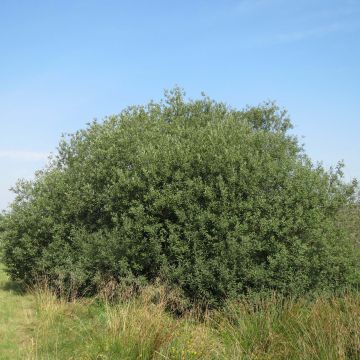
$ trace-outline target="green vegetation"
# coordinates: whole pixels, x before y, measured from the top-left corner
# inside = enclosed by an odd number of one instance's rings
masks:
[[[291,124],[285,112],[271,103],[238,111],[206,98],[187,102],[179,88],[168,92],[163,102],[130,108],[62,139],[57,153],[46,169],[37,173],[34,182],[19,181],[15,189],[17,196],[8,212],[0,215],[0,248],[8,277],[0,268],[0,359],[166,359],[173,360],[218,359],[360,359],[360,208],[356,183],[346,184],[342,178],[342,164],[329,171],[311,162],[294,136],[290,135]],[[30,285],[31,291],[21,292]]]
[[[346,233],[351,242],[357,244],[357,246],[360,246],[360,203],[359,199],[353,203],[349,204],[340,211],[338,217],[338,226],[342,228]]]
[[[6,360],[22,359],[33,360],[81,360],[100,359],[139,360],[162,359],[175,360],[220,359],[275,360],[302,359],[307,360],[360,359],[360,294],[356,293],[333,297],[319,297],[315,300],[293,299],[274,295],[251,300],[246,298],[227,302],[221,310],[210,310],[204,313],[193,310],[184,314],[181,318],[174,317],[166,310],[174,295],[165,291],[163,286],[146,286],[136,296],[124,297],[119,301],[110,305],[103,296],[69,301],[60,299],[45,287],[25,296],[11,290],[16,284],[8,282],[1,271],[0,346],[0,358]]]
[[[4,261],[12,278],[31,284],[44,277],[52,288],[67,289],[69,296],[95,293],[107,283],[134,284],[138,286],[158,280],[180,289],[190,302],[218,305],[228,298],[235,298],[244,293],[274,291],[289,295],[300,295],[311,292],[340,290],[345,287],[359,286],[359,250],[336,222],[339,211],[350,203],[356,186],[342,182],[341,165],[329,172],[308,160],[296,138],[288,134],[291,124],[285,113],[271,103],[239,111],[205,98],[195,101],[186,101],[178,88],[168,93],[164,102],[128,108],[118,115],[109,117],[101,124],[95,122],[60,142],[58,152],[47,169],[38,173],[34,182],[19,182],[16,189],[17,197],[4,221]]]
[[[255,303],[244,300],[230,303],[220,312],[210,311],[201,319],[194,313],[178,319],[172,318],[166,311],[166,295],[158,288],[146,288],[139,298],[125,301],[115,306],[102,306],[96,303],[90,304],[84,301],[69,303],[60,302],[47,294],[41,294],[39,302],[41,316],[37,342],[37,353],[39,358],[64,359],[171,359],[175,360],[206,359],[310,359],[358,359],[360,355],[360,295],[345,296],[336,298],[318,298],[314,303],[303,300],[294,301],[275,296]]]
[[[32,346],[32,331],[34,324],[35,302],[33,296],[28,294],[23,294],[20,287],[16,283],[9,281],[0,263],[0,360],[7,360],[25,359]]]

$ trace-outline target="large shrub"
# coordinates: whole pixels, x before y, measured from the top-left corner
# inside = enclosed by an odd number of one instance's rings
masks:
[[[61,140],[56,155],[46,169],[38,173],[32,182],[20,181],[15,189],[17,197],[5,219],[5,262],[12,277],[31,283],[45,275],[53,286],[72,285],[81,293],[93,292],[107,280],[134,282],[146,282],[159,278],[171,285],[179,286],[190,299],[217,303],[225,297],[233,297],[248,291],[276,290],[286,294],[300,294],[321,289],[332,290],[357,284],[359,280],[355,247],[347,239],[335,220],[339,210],[349,202],[355,185],[345,185],[341,179],[341,168],[328,172],[308,159],[294,136],[288,133],[291,126],[286,114],[271,103],[239,111],[204,97],[196,101],[186,101],[179,88],[167,93],[164,101],[143,106],[129,107],[118,115],[106,118],[102,123],[92,122],[87,128]]]
[[[357,244],[357,246],[360,246],[360,202],[359,201],[348,204],[339,213],[338,221],[340,226],[347,232],[347,236],[351,239],[353,243]]]

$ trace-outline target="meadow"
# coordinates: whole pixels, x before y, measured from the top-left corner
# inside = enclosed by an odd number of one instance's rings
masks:
[[[77,359],[171,359],[175,360],[208,359],[360,359],[360,293],[350,293],[335,297],[319,297],[315,299],[290,299],[274,294],[270,296],[229,302],[223,309],[203,311],[193,309],[177,317],[167,311],[169,303],[174,301],[173,295],[160,286],[147,286],[137,295],[110,302],[102,295],[89,299],[61,299],[46,288],[32,290],[25,293],[14,283],[9,281],[2,269],[0,284],[0,353],[3,360],[27,359],[31,360],[44,359],[64,360]]]

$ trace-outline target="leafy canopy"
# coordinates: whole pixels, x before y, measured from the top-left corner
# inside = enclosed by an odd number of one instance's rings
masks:
[[[181,288],[188,299],[217,304],[227,297],[234,297],[249,291],[275,290],[287,294],[302,294],[310,291],[335,290],[360,283],[355,247],[335,220],[340,209],[351,201],[355,185],[342,182],[341,165],[333,171],[327,171],[320,165],[314,165],[305,154],[296,137],[290,135],[291,124],[286,114],[272,102],[238,111],[204,96],[198,100],[186,100],[182,91],[177,88],[166,92],[164,101],[126,108],[118,115],[108,117],[101,123],[94,121],[85,129],[61,139],[57,153],[46,169],[37,173],[34,182],[19,181],[15,189],[17,196],[4,222],[4,260],[12,277],[30,284],[45,275],[54,287],[72,286],[81,294],[94,292],[107,281],[114,280],[120,283],[145,283],[159,278],[169,284]]]

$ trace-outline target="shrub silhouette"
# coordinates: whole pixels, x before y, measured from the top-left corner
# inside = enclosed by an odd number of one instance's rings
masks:
[[[296,137],[289,134],[291,124],[286,113],[271,102],[239,111],[205,97],[195,101],[186,100],[182,91],[176,88],[165,94],[165,99],[159,103],[129,107],[118,115],[105,118],[102,123],[92,122],[88,127],[62,139],[56,155],[45,170],[38,172],[33,182],[19,181],[15,189],[17,196],[4,220],[4,260],[12,277],[31,284],[44,275],[53,287],[72,287],[80,294],[95,292],[106,281],[141,284],[161,278],[166,283],[180,288],[190,300],[218,304],[225,298],[253,291],[275,290],[285,294],[299,295],[310,291],[327,290],[332,291],[359,284],[356,247],[349,241],[335,220],[339,210],[351,201],[355,185],[342,182],[341,165],[333,171],[327,171],[320,165],[314,165],[305,154]]]

